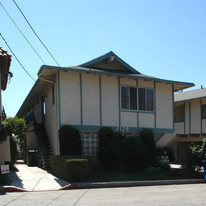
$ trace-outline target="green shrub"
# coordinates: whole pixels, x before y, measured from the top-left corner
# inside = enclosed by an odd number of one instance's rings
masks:
[[[124,148],[124,154],[126,158],[127,167],[129,167],[131,169],[135,169],[135,170],[139,169],[143,169],[144,167],[144,156],[145,146],[141,140],[138,136],[130,136],[126,138]]]
[[[144,151],[144,167],[155,166],[156,160],[157,154],[156,156],[156,151],[154,139],[154,135],[152,130],[147,129],[143,129],[140,133],[140,136],[139,136],[142,141],[146,147]]]
[[[1,124],[0,125],[0,143],[1,143],[7,139],[8,133],[5,125]]]
[[[98,130],[99,143],[99,150],[98,155],[97,153],[99,159],[101,163],[103,168],[109,169],[110,168],[112,164],[111,165],[112,157],[112,146],[111,146],[113,138],[115,137],[115,133],[114,132],[111,128],[107,127],[103,127]]]
[[[18,156],[17,148],[17,144],[14,138],[12,136],[10,139],[10,145],[11,159],[11,166],[13,167],[17,160]]]
[[[53,174],[60,178],[64,179],[68,181],[82,181],[87,179],[93,175],[95,171],[95,168],[97,168],[97,163],[95,157],[68,157],[52,156],[51,159],[51,169]]]
[[[65,125],[59,130],[59,134],[60,150],[60,154],[63,155],[81,155],[82,151],[82,143],[80,135],[79,130],[71,126],[67,125]]]

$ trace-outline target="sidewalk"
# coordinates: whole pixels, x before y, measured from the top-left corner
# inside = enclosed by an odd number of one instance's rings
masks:
[[[17,162],[17,164],[15,164],[17,171],[13,171],[9,174],[9,178],[10,178],[12,182],[11,185],[15,187],[24,189],[26,191],[42,191],[53,190],[57,190],[69,184],[68,182],[61,179],[57,178],[46,171],[41,169],[37,167],[28,167],[27,165],[20,162]]]

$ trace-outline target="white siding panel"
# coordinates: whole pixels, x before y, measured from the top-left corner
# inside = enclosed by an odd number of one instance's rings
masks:
[[[120,85],[131,86],[136,87],[136,80],[134,79],[121,77],[120,80]]]
[[[201,133],[201,114],[200,110],[201,112],[200,105],[200,100],[194,100],[192,101],[191,102],[191,133],[193,133],[197,134]]]
[[[102,75],[101,78],[101,83],[102,101],[102,126],[117,126],[118,128],[119,122],[119,110],[118,87],[118,78],[119,77]]]
[[[135,112],[121,112],[121,126],[126,127],[137,127],[137,113]]]
[[[150,128],[154,128],[154,114],[144,113],[139,113],[139,127]]]
[[[76,72],[66,72],[68,73],[63,72],[65,73],[61,73],[61,83],[60,92],[61,98],[60,96],[61,106],[61,124],[76,125],[80,125],[81,121],[80,104],[80,74]]]
[[[147,81],[139,79],[138,82],[138,87],[143,88],[154,88],[154,82],[152,81]]]
[[[156,124],[157,128],[173,129],[173,96],[172,85],[163,83],[156,83]]]
[[[83,113],[83,125],[100,125],[100,108],[99,85],[99,75],[89,74],[82,74],[82,95]]]

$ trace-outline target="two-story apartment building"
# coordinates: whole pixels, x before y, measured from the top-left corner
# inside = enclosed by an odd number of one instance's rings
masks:
[[[175,129],[174,133],[164,135],[157,143],[157,146],[160,147],[168,146],[173,150],[176,161],[186,161],[187,159],[188,146],[192,143],[200,143],[206,136],[206,88],[197,89],[185,92],[180,92],[174,95],[175,107]]]
[[[195,84],[161,79],[145,75],[136,70],[112,52],[111,52],[78,66],[66,67],[42,66],[38,73],[38,79],[19,110],[17,114],[18,117],[31,117],[32,112],[35,117],[36,123],[45,125],[54,154],[59,154],[58,130],[64,125],[72,125],[80,130],[83,144],[83,155],[95,155],[98,149],[98,141],[97,132],[99,128],[106,126],[128,133],[137,134],[144,128],[148,128],[154,130],[156,140],[165,133],[172,133],[174,130],[174,92],[193,86]],[[32,125],[28,128],[27,137],[27,149],[36,147],[37,142],[34,138],[38,132]]]

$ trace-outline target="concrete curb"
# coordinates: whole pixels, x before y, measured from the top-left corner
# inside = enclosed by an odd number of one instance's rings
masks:
[[[3,186],[4,191],[5,193],[8,192],[30,192],[26,190],[18,187],[12,186]]]
[[[61,190],[80,189],[102,188],[106,188],[125,187],[129,187],[148,186],[167,185],[189,184],[196,184],[205,183],[206,181],[203,179],[178,179],[174,180],[156,180],[136,181],[124,181],[104,182],[97,182],[79,183],[75,183],[69,184],[57,190]],[[33,192],[18,187],[12,186],[0,186],[0,195],[3,195],[7,193],[8,192]],[[42,190],[38,191],[40,192],[44,191]],[[53,191],[55,190],[50,190]],[[32,191],[35,192],[37,191]]]
[[[82,189],[99,188],[104,188],[123,187],[128,187],[143,186],[147,186],[164,185],[168,185],[187,184],[194,184],[205,183],[205,180],[201,179],[179,179],[175,180],[156,180],[138,181],[125,181],[107,182],[100,182],[88,183],[84,183],[70,184],[65,186],[58,190],[78,189]]]

